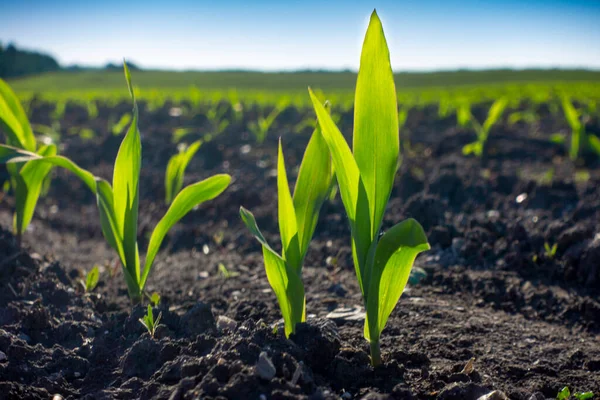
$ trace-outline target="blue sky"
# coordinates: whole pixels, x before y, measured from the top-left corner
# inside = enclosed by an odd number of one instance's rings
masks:
[[[102,65],[109,61],[118,62],[124,57],[144,67],[176,69],[207,69],[236,68],[270,70],[284,70],[308,68],[357,69],[362,40],[370,12],[376,8],[383,22],[395,70],[431,70],[465,68],[524,67],[582,67],[600,69],[600,0],[535,0],[475,1],[392,0],[367,2],[329,0],[284,2],[267,0],[239,1],[172,0],[166,3],[150,0],[108,1],[42,0],[14,0],[2,5],[0,16],[0,42],[13,42],[22,47],[47,51],[64,64]]]

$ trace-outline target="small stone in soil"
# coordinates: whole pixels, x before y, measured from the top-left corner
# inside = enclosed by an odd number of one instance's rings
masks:
[[[1,351],[0,352],[0,362],[4,362],[7,361],[7,357],[5,353]]]
[[[260,353],[258,361],[255,367],[255,371],[260,378],[268,381],[272,380],[276,374],[276,369],[266,352],[264,351]]]
[[[217,329],[221,331],[226,330],[233,331],[235,330],[237,326],[237,322],[234,320],[228,317],[224,316],[219,316],[217,320]]]
[[[478,398],[478,400],[508,400],[508,398],[503,392],[496,390],[489,393]]]
[[[528,400],[546,400],[546,397],[541,393],[540,392],[536,392],[530,396]]]

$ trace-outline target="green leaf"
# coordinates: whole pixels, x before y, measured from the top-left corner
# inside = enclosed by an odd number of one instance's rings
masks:
[[[85,288],[88,293],[94,290],[99,282],[99,278],[100,274],[99,269],[97,265],[95,265],[88,273],[86,277],[86,279]]]
[[[360,175],[359,169],[351,150],[343,136],[320,101],[309,87],[309,92],[319,123],[323,137],[328,146],[334,167],[336,171],[336,175],[340,189],[340,195],[348,216],[352,224],[354,224],[356,213]]]
[[[330,154],[327,144],[322,136],[319,124],[317,124],[305,151],[296,183],[293,199],[297,222],[298,234],[298,238],[300,245],[300,254],[305,255],[317,224],[319,212],[331,189],[333,173]]]
[[[240,215],[245,225],[261,244],[263,249],[263,257],[268,281],[274,292],[278,301],[284,321],[286,338],[295,331],[296,324],[305,320],[305,300],[304,287],[299,274],[292,268],[269,246],[257,225],[253,214],[245,208],[240,207]]]
[[[556,399],[559,400],[568,400],[568,399],[570,396],[570,392],[569,388],[565,386],[557,395]]]
[[[583,392],[575,393],[573,396],[579,400],[585,400],[592,399],[594,395],[594,393],[590,391],[586,392]]]
[[[141,140],[138,125],[138,111],[127,67],[124,63],[125,74],[128,86],[134,105],[132,122],[128,131],[120,146],[115,162],[113,177],[114,212],[119,233],[123,241],[124,265],[132,277],[139,281],[139,255],[137,245],[137,231],[139,196],[139,178],[141,166]]]
[[[0,144],[0,163],[18,163],[26,161],[30,161],[34,164],[39,163],[47,163],[64,168],[70,171],[80,178],[94,194],[96,190],[95,176],[88,171],[81,168],[71,160],[62,156],[44,156],[9,146]]]
[[[355,268],[361,289],[364,295],[364,285],[363,280],[365,276],[362,270],[365,264],[371,242],[371,227],[368,200],[365,188],[361,178],[358,166],[345,139],[333,121],[325,108],[309,87],[309,92],[319,123],[323,137],[329,148],[342,200],[349,220],[352,233],[352,245]]]
[[[185,170],[191,160],[202,144],[202,140],[198,140],[177,154],[171,157],[168,163],[165,178],[165,187],[166,203],[170,205],[174,198],[183,186]]]
[[[32,152],[36,151],[36,141],[26,114],[21,104],[15,94],[5,81],[0,78],[0,126],[4,127],[9,139],[9,144]]]
[[[371,240],[377,236],[390,195],[398,165],[399,145],[398,110],[394,80],[390,62],[390,57],[382,26],[377,14],[373,11],[363,44],[355,96],[353,147],[354,156],[367,194],[370,218]]]
[[[155,258],[159,250],[164,238],[172,226],[198,205],[206,201],[213,199],[223,192],[228,186],[231,180],[231,176],[224,174],[219,174],[206,179],[202,181],[188,186],[181,191],[176,197],[166,213],[156,226],[151,236],[148,246],[144,269],[140,282],[140,288],[143,289]]]
[[[298,271],[302,268],[299,246],[297,224],[296,216],[293,202],[289,187],[285,166],[284,156],[281,143],[279,139],[278,156],[277,180],[278,192],[278,214],[279,224],[282,246],[282,257]]]
[[[420,224],[414,219],[407,219],[393,227],[384,234],[379,241],[376,249],[370,276],[370,284],[367,301],[367,318],[365,322],[365,337],[370,341],[378,342],[380,335],[384,328],[390,315],[397,303],[407,283],[415,259],[418,254],[430,248],[424,231]]]
[[[50,172],[54,165],[47,163],[40,164],[33,161],[28,161],[15,176],[17,183],[15,192],[16,202],[16,211],[14,221],[14,228],[15,232],[21,235],[25,232],[33,216],[35,208],[39,199],[43,182],[46,177]],[[54,156],[57,150],[55,145],[41,146],[38,154],[40,157],[49,156]]]
[[[493,103],[488,112],[488,115],[483,125],[483,131],[487,140],[487,135],[492,127],[500,118],[502,114],[508,103],[508,99],[504,97],[498,99]]]
[[[590,134],[587,136],[590,149],[592,151],[597,155],[600,156],[600,138],[594,135]]]

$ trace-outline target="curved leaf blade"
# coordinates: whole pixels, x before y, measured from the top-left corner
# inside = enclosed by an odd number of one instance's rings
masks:
[[[156,226],[151,236],[148,246],[144,269],[140,281],[140,288],[143,289],[155,258],[159,250],[164,238],[172,226],[198,205],[204,202],[215,198],[223,192],[228,186],[231,180],[231,176],[224,174],[213,176],[202,181],[188,186],[179,193],[163,217]]]
[[[399,148],[398,110],[395,85],[391,67],[389,51],[381,22],[374,10],[363,43],[355,96],[353,147],[354,157],[364,184],[369,202],[370,227],[371,240],[377,236],[391,192],[398,164]]]
[[[319,216],[320,210],[330,191],[333,178],[333,171],[330,154],[327,144],[322,136],[320,126],[318,123],[310,139],[304,154],[296,183],[293,200],[297,222],[298,237],[300,252],[303,259],[315,230]]]
[[[381,333],[384,328],[391,313],[399,300],[408,280],[415,259],[418,254],[430,248],[424,231],[420,224],[414,219],[407,219],[388,230],[380,239],[376,249],[371,272],[370,284],[367,301],[367,319],[365,323],[365,336],[367,340],[377,342]]]
[[[32,152],[36,150],[36,141],[27,116],[21,104],[13,91],[10,87],[4,80],[0,79],[0,120],[6,129],[6,132],[9,137],[9,144],[13,145]]]
[[[301,259],[299,247],[296,215],[287,177],[285,166],[284,156],[280,138],[278,148],[277,186],[278,188],[278,216],[280,233],[282,245],[282,257],[296,269],[301,269]]]

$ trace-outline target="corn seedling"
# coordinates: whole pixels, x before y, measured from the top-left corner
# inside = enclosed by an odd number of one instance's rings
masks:
[[[287,101],[282,101],[275,106],[267,116],[259,116],[257,121],[250,121],[248,125],[248,130],[255,136],[258,143],[260,144],[264,142],[266,138],[268,133],[273,126],[276,119],[279,115],[285,108],[287,105]]]
[[[16,207],[13,220],[13,229],[18,243],[21,244],[21,238],[31,221],[36,206],[52,168],[52,164],[40,164],[28,162],[26,158],[6,166],[10,176],[10,185],[14,191]],[[7,138],[7,145],[41,157],[55,157],[57,152],[57,146],[51,143],[38,145],[29,121],[21,104],[12,89],[0,78],[0,125],[3,129]]]
[[[108,243],[117,253],[122,265],[130,299],[135,305],[141,301],[144,287],[161,244],[171,227],[198,205],[216,197],[226,189],[231,179],[229,175],[223,174],[216,175],[186,187],[175,197],[166,213],[152,232],[148,246],[143,271],[141,267],[137,241],[139,193],[139,178],[141,166],[141,139],[138,127],[138,109],[127,66],[124,64],[125,75],[130,95],[133,102],[133,115],[132,122],[121,144],[115,161],[112,186],[106,181],[82,169],[66,158],[52,155],[44,156],[10,146],[0,145],[0,162],[17,163],[26,159],[33,170],[39,166],[57,165],[65,168],[76,174],[96,195],[103,234]],[[34,181],[41,185],[41,178]]]
[[[465,145],[462,150],[464,155],[468,155],[473,154],[478,157],[482,157],[489,134],[490,131],[493,126],[500,118],[508,102],[507,98],[503,98],[497,99],[492,105],[488,112],[488,115],[482,126],[471,114],[467,124],[475,130],[477,135],[477,139],[475,142]]]
[[[556,244],[555,242],[552,246],[547,242],[545,242],[544,245],[544,253],[547,258],[552,259],[554,258],[557,252],[558,246],[557,242]]]
[[[81,280],[81,283],[83,287],[85,292],[88,293],[92,292],[96,287],[98,285],[100,274],[99,268],[96,264],[86,275],[85,280]]]
[[[154,338],[157,327],[159,326],[162,315],[162,312],[159,312],[158,316],[155,321],[152,308],[152,306],[148,304],[146,315],[139,319],[140,323],[146,328],[150,336]]]
[[[189,163],[200,147],[203,142],[199,140],[188,146],[184,144],[180,144],[178,147],[178,153],[171,157],[168,163],[165,176],[165,201],[167,205],[171,204],[176,195],[179,193],[183,185],[185,170]]]
[[[587,392],[579,392],[572,394],[573,398],[574,397],[578,400],[585,400],[592,399],[594,395],[593,392],[589,391]],[[556,399],[559,400],[568,400],[571,396],[571,394],[570,390],[566,385],[564,388],[557,393]]]
[[[137,242],[137,233],[139,194],[138,188],[141,163],[141,140],[138,125],[138,109],[127,66],[124,64],[126,80],[134,107],[132,123],[122,142],[115,162],[112,186],[104,180],[97,180],[96,194],[103,234],[111,247],[117,251],[122,264],[129,295],[133,303],[140,303],[145,284],[162,241],[172,226],[199,204],[215,198],[228,187],[231,177],[225,174],[217,175],[200,182],[187,186],[174,198],[169,208],[152,233],[149,243],[143,270],[141,268]]]
[[[583,150],[589,151],[594,153],[598,156],[600,156],[600,138],[591,134],[588,135],[585,129],[585,124],[581,121],[579,113],[568,98],[564,97],[562,100],[562,106],[564,114],[571,129],[571,141],[569,149],[569,156],[572,161],[575,161]]]
[[[112,134],[116,136],[121,135],[125,130],[130,123],[131,123],[132,117],[131,113],[126,113],[121,116],[121,117],[116,123],[112,125],[111,130]]]
[[[206,112],[206,116],[211,126],[211,134],[216,136],[223,132],[228,127],[230,122],[227,118],[227,113],[228,107],[224,104],[217,104],[212,107]]]
[[[155,307],[159,305],[161,298],[161,297],[158,292],[154,292],[149,296],[150,304]]]
[[[286,337],[295,331],[296,324],[305,321],[305,293],[301,275],[305,255],[317,224],[320,209],[330,190],[332,175],[331,160],[327,146],[321,134],[319,126],[316,127],[306,148],[300,168],[293,197],[289,188],[281,142],[279,144],[277,175],[278,197],[278,215],[282,249],[281,257],[270,247],[258,227],[252,213],[244,208],[240,207],[240,215],[246,226],[262,245],[265,268],[268,280],[276,296],[283,316]]]
[[[423,227],[415,220],[409,219],[399,223],[380,236],[383,215],[389,199],[398,165],[399,153],[398,113],[396,93],[387,45],[382,26],[377,14],[373,11],[363,45],[355,95],[353,153],[339,130],[313,92],[309,90],[323,136],[331,154],[341,196],[350,224],[354,265],[366,310],[366,318],[364,332],[365,337],[370,343],[372,365],[381,365],[380,336],[392,311],[406,286],[414,260],[419,253],[430,248]]]

